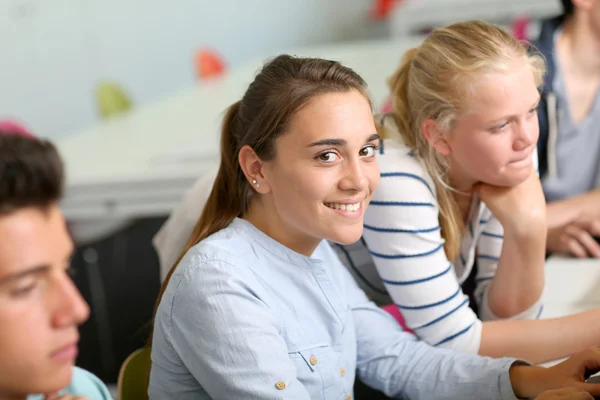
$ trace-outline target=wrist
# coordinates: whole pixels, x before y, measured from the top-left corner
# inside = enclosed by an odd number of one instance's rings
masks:
[[[546,212],[546,208],[544,205],[543,209],[537,209],[531,210],[527,215],[523,215],[514,218],[503,226],[506,235],[507,233],[512,236],[522,239],[533,238],[541,238],[545,241],[545,236],[547,232],[548,226]]]
[[[582,194],[573,198],[566,200],[569,206],[579,211],[580,218],[594,219],[599,217],[598,204],[600,201],[600,190],[597,189],[590,192]]]
[[[509,372],[510,379],[515,396],[519,398],[534,398],[547,389],[545,386],[545,381],[544,376],[547,372],[546,368],[521,364],[518,360],[510,367]]]
[[[511,226],[504,227],[504,241],[512,239],[516,241],[520,244],[529,246],[534,245],[537,243],[544,246],[547,239],[548,231],[548,226],[545,219],[531,219],[531,220]]]

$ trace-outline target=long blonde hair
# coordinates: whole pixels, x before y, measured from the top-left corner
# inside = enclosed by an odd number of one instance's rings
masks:
[[[484,73],[508,71],[517,59],[522,59],[530,65],[537,87],[542,86],[545,64],[541,54],[528,52],[527,46],[499,27],[480,21],[467,21],[434,30],[419,47],[411,49],[406,52],[398,69],[389,80],[393,105],[393,116],[403,139],[421,158],[434,181],[440,213],[439,218],[441,233],[445,241],[445,251],[449,260],[454,260],[459,253],[461,237],[464,233],[464,225],[458,204],[454,197],[447,177],[448,161],[436,151],[421,131],[421,124],[430,118],[444,131],[450,130],[456,118],[464,112],[471,96],[472,83]]]

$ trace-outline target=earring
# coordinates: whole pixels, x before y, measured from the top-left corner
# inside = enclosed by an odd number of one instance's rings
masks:
[[[256,179],[253,179],[252,184],[256,186],[257,188],[260,187],[260,183],[258,183]]]

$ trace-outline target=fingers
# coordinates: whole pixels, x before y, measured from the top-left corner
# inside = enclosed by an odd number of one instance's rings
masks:
[[[600,395],[600,384],[582,383],[578,388],[586,392],[591,396],[589,397],[583,397],[586,398],[592,398],[599,397]]]
[[[596,258],[600,258],[600,245],[587,230],[571,223],[565,230],[565,232],[570,238],[568,245],[570,250],[578,257],[582,258],[592,256]]]
[[[587,223],[584,227],[592,236],[600,236],[600,221],[598,220],[592,220]]]
[[[535,400],[552,400],[556,399],[565,400],[586,400],[593,399],[593,396],[583,389],[579,388],[569,387],[571,388],[565,388],[547,391],[538,396]]]
[[[587,253],[584,247],[579,241],[576,236],[573,236],[568,232],[569,228],[572,232],[571,226],[568,226],[563,233],[560,240],[563,244],[564,249],[576,257],[581,258],[587,258]],[[578,227],[574,230],[579,229]]]

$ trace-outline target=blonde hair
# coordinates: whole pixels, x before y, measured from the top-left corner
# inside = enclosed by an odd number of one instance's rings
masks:
[[[472,94],[472,83],[484,73],[508,71],[514,64],[515,60],[523,59],[530,67],[537,86],[542,86],[545,64],[540,54],[529,54],[527,46],[499,27],[480,21],[467,21],[436,29],[421,45],[406,52],[398,69],[389,80],[393,105],[393,117],[406,144],[415,151],[422,160],[435,183],[440,214],[439,219],[442,235],[445,240],[445,251],[449,260],[454,260],[459,253],[461,237],[464,233],[464,226],[459,207],[453,195],[447,176],[448,167],[447,160],[434,149],[421,131],[421,124],[430,118],[444,131],[450,130],[457,117],[464,113]]]

